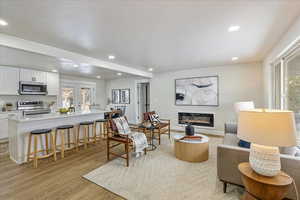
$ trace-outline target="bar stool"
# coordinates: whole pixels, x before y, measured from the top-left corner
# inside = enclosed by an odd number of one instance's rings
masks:
[[[53,154],[54,160],[55,162],[56,160],[56,153],[55,140],[55,136],[52,131],[52,129],[38,129],[30,132],[29,136],[28,149],[27,158],[27,162],[33,161],[34,168],[37,168],[38,164],[38,159],[46,158],[52,156]],[[40,137],[40,141],[41,147],[43,143],[41,135],[44,135],[45,137],[45,149],[42,149],[38,150],[38,140]],[[34,149],[32,153],[31,148],[32,136],[34,140]],[[46,153],[45,155],[39,156],[37,154],[41,152]],[[48,134],[49,136],[50,134],[50,144],[51,148],[49,148]]]
[[[85,122],[81,122],[78,127],[77,140],[78,145],[84,145],[85,150],[86,149],[88,144],[93,142],[96,143],[96,139],[95,132],[93,130],[94,126],[94,122],[92,121],[87,121]],[[82,126],[83,128],[83,137],[84,138],[80,139],[80,130]],[[93,137],[91,137],[89,136],[90,128],[92,128]]]
[[[94,132],[96,132],[93,134],[97,136],[95,137],[99,140],[102,136],[102,138],[106,138],[107,136],[107,128],[108,130],[107,124],[107,120],[105,119],[98,119],[100,120],[96,120],[94,126],[95,124],[94,128]],[[97,126],[100,125],[100,132],[101,133],[97,134]]]
[[[56,127],[55,138],[55,143],[56,147],[60,147],[61,157],[62,158],[64,158],[64,154],[65,150],[70,150],[75,148],[78,150],[77,140],[76,136],[76,132],[74,130],[74,126],[72,125],[64,125]],[[60,145],[57,145],[57,134],[61,135],[60,136]],[[67,142],[65,142],[65,138],[66,132],[67,130]],[[71,136],[70,138],[71,132],[73,137],[73,142],[71,142]],[[66,147],[67,144],[67,149]]]

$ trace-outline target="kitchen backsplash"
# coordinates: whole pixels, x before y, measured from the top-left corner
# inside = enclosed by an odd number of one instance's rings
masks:
[[[7,103],[12,103],[13,105],[13,110],[17,109],[16,108],[16,102],[21,100],[22,101],[27,101],[25,100],[32,101],[43,101],[45,103],[49,103],[53,102],[53,101],[57,103],[57,97],[55,96],[42,96],[32,95],[34,96],[28,95],[10,96],[1,96],[0,94],[0,113],[1,111],[3,106]],[[55,106],[56,108],[56,105]]]

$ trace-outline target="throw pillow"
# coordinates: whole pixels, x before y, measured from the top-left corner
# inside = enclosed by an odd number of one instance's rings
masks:
[[[246,148],[250,148],[251,143],[243,140],[240,140],[238,144],[238,146]]]
[[[159,118],[159,115],[157,114],[153,114],[151,115],[150,116],[150,120],[153,125],[159,124],[161,122]]]
[[[120,134],[127,135],[131,133],[131,131],[127,121],[124,117],[121,117],[113,119],[115,123],[118,130],[119,135]]]

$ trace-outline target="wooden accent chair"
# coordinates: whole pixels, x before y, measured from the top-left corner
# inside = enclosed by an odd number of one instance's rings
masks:
[[[108,162],[110,159],[110,155],[114,155],[114,156],[122,158],[126,160],[126,165],[128,168],[129,164],[129,155],[130,153],[133,149],[133,143],[132,139],[127,136],[129,135],[120,135],[118,132],[118,130],[112,118],[108,119],[108,128],[107,147],[107,158]],[[125,152],[121,154],[118,154],[111,151],[114,148],[123,144],[124,144],[125,148]],[[146,147],[144,150],[145,154],[147,153]],[[127,120],[126,116],[125,119]]]
[[[155,126],[154,133],[156,133],[158,134],[159,146],[161,143],[161,134],[168,134],[169,140],[170,138],[170,120],[168,119],[160,119],[161,122]],[[143,122],[151,121],[150,120],[150,115],[152,115],[156,113],[155,111],[150,111],[152,112],[147,112],[143,113]]]

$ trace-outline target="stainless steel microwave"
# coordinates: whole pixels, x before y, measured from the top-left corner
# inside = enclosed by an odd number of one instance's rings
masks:
[[[30,82],[20,81],[19,84],[19,94],[22,95],[47,95],[47,85],[43,83],[39,82]]]

